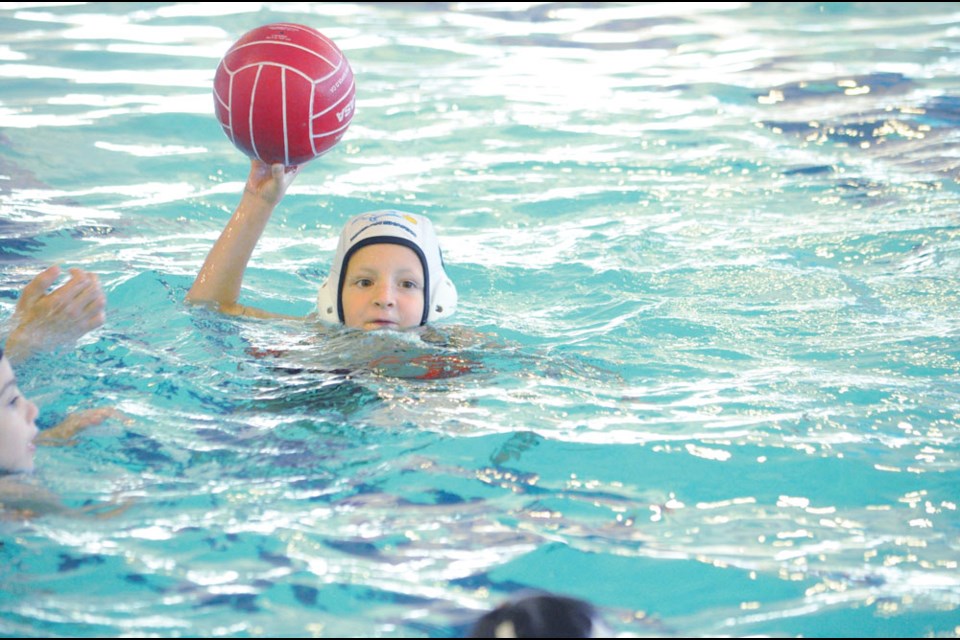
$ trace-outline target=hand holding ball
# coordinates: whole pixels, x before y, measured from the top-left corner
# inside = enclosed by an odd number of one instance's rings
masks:
[[[275,23],[256,28],[243,35],[225,54],[216,71],[213,90],[216,116],[226,134],[237,148],[248,156],[270,164],[300,165],[325,153],[339,142],[351,122],[355,104],[355,84],[352,70],[345,56],[333,42],[314,28],[292,23]]]

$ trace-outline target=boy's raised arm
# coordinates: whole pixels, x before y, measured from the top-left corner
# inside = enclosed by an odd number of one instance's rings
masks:
[[[298,174],[300,166],[269,165],[253,158],[250,172],[239,204],[207,256],[203,265],[186,297],[187,302],[212,304],[221,312],[233,315],[249,315],[257,317],[286,317],[238,304],[244,272],[255,247],[261,236],[274,210]]]

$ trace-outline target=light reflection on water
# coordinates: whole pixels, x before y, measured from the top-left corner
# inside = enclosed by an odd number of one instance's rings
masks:
[[[96,402],[119,406],[134,422],[105,425],[73,447],[40,451],[36,481],[75,506],[132,501],[132,507],[110,519],[83,521],[56,516],[0,525],[2,633],[9,635],[460,635],[473,614],[523,587],[549,588],[595,601],[619,633],[636,635],[957,636],[957,577],[958,272],[957,195],[957,12],[951,4],[537,3],[7,4],[0,8],[0,79],[1,302],[10,316],[18,289],[43,265],[55,261],[97,271],[109,293],[110,321],[77,352],[18,373],[49,419]],[[440,228],[448,270],[462,292],[456,323],[492,336],[499,346],[430,347],[223,318],[181,303],[196,271],[234,205],[248,168],[212,116],[211,82],[218,58],[243,31],[275,20],[310,23],[334,39],[351,60],[358,82],[357,115],[341,145],[306,167],[265,232],[245,282],[248,303],[287,313],[308,313],[343,220],[362,210],[397,207],[428,213]],[[464,375],[423,381],[412,368],[369,367],[401,355],[471,362]]]

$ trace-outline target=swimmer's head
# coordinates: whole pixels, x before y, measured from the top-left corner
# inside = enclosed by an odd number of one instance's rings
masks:
[[[326,322],[351,326],[351,321],[344,309],[344,286],[351,258],[366,246],[387,244],[405,247],[413,253],[422,269],[423,304],[419,316],[414,318],[413,326],[421,325],[449,316],[455,311],[457,303],[457,290],[445,271],[441,252],[434,228],[429,219],[421,215],[393,210],[385,210],[361,214],[348,221],[341,233],[329,275],[318,292],[318,317]]]
[[[17,386],[15,377],[9,361],[0,348],[0,472],[24,472],[33,470],[35,449],[34,440],[39,433],[34,421],[39,413],[36,405],[21,394]]]
[[[597,638],[612,637],[611,631],[592,604],[581,599],[546,593],[527,593],[501,605],[481,616],[472,626],[469,637],[474,638]]]

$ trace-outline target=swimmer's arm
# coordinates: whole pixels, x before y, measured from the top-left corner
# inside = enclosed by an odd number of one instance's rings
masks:
[[[240,304],[226,305],[221,304],[219,310],[230,315],[234,315],[266,319],[282,319],[303,321],[308,320],[311,316],[295,316],[268,311],[254,307]]]
[[[206,259],[185,299],[190,303],[211,304],[225,314],[268,318],[285,316],[238,304],[244,272],[255,248],[275,208],[298,173],[299,166],[285,167],[281,164],[268,165],[254,158],[240,202]]]
[[[40,487],[20,482],[16,476],[0,477],[0,520],[21,521],[31,519],[40,515],[62,512],[64,508],[58,497],[50,491]]]
[[[77,509],[66,507],[58,496],[45,488],[20,482],[15,476],[0,477],[0,520],[22,521],[52,514],[68,514],[74,516],[102,519],[119,515],[128,509],[133,503],[131,499],[115,497],[105,503],[89,504]]]
[[[106,420],[112,418],[119,419],[126,422],[130,422],[129,417],[114,408],[106,407],[76,412],[67,416],[63,421],[52,427],[41,432],[36,439],[37,444],[60,446],[70,444],[71,439],[79,432],[91,426],[99,425]]]

